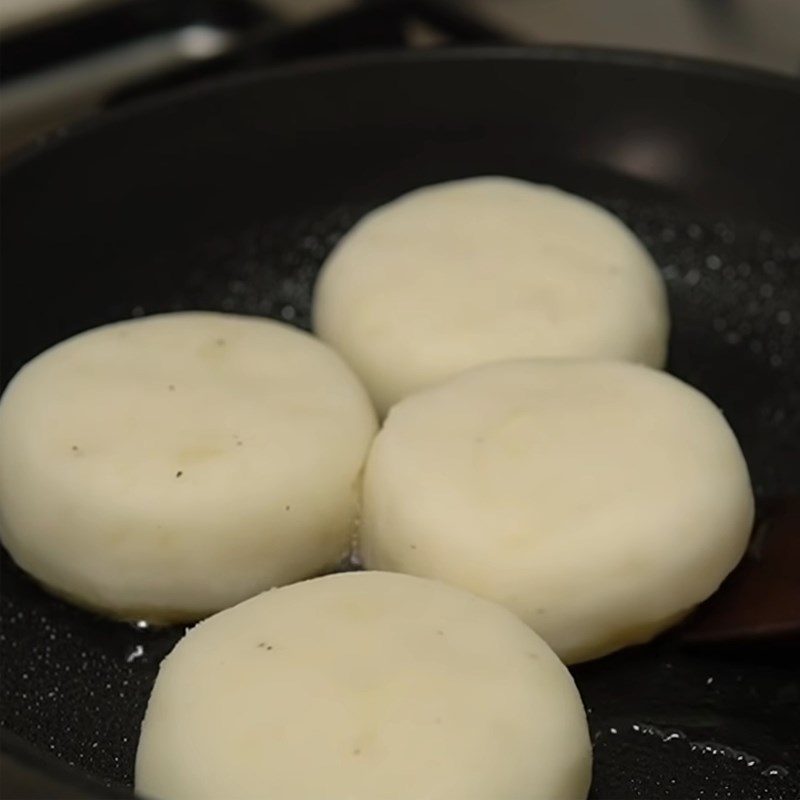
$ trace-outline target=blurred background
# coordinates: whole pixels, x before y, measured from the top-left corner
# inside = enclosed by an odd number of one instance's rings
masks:
[[[361,50],[509,44],[562,43],[643,50],[701,58],[800,75],[800,0],[0,0],[0,157],[4,157],[31,140],[103,108],[213,76],[304,58]]]

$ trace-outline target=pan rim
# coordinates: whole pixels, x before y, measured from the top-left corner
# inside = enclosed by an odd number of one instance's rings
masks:
[[[469,63],[479,61],[489,64],[510,62],[555,63],[568,62],[600,66],[614,66],[631,69],[646,69],[664,73],[676,73],[781,91],[787,91],[800,97],[800,79],[789,75],[758,68],[692,57],[672,55],[643,50],[563,44],[520,46],[471,46],[422,50],[380,50],[304,59],[290,63],[251,68],[232,74],[202,79],[189,85],[161,91],[116,107],[102,108],[88,116],[41,134],[9,156],[0,167],[0,182],[38,156],[54,150],[74,139],[124,122],[128,119],[237,87],[263,82],[290,80],[314,74],[342,73],[378,65]]]

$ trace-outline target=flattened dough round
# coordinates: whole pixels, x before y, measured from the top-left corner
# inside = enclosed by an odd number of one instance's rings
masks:
[[[274,321],[210,313],[178,313],[127,321],[88,331],[45,351],[18,372],[0,401],[0,519],[3,542],[19,565],[57,593],[112,616],[167,621],[197,618],[243,600],[271,586],[311,576],[341,558],[348,549],[356,518],[360,471],[377,423],[364,388],[336,353],[304,332]]]
[[[591,750],[582,703],[569,673],[543,641],[505,609],[445,584],[402,575],[372,572],[334,575],[270,591],[206,620],[188,634],[162,664],[143,723],[136,764],[136,792],[160,800],[278,799],[283,800],[406,800],[419,797],[428,800],[581,800],[587,796],[591,769]]]
[[[404,396],[474,366],[513,358],[574,357],[623,359],[661,367],[665,361],[669,323],[665,288],[654,262],[633,234],[614,216],[593,203],[554,188],[503,177],[479,177],[418,189],[368,214],[337,246],[322,269],[314,297],[314,328],[318,335],[340,351],[362,378],[381,413]]]
[[[711,594],[744,554],[753,518],[753,498],[746,465],[734,435],[718,409],[702,394],[665,373],[626,362],[513,361],[478,368],[405,400],[393,408],[370,453],[365,476],[361,546],[365,566],[437,578],[503,604],[529,623],[567,663],[589,659],[653,637]]]

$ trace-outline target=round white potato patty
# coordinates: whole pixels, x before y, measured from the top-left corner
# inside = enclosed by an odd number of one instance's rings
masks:
[[[47,350],[19,371],[0,400],[0,526],[3,542],[18,564],[55,592],[112,616],[167,621],[197,618],[233,604],[272,586],[311,576],[347,553],[357,514],[360,470],[376,427],[374,411],[362,386],[337,354],[307,334],[279,322],[211,313],[178,313],[123,322],[88,331]]]
[[[210,618],[189,632],[162,664],[143,723],[136,764],[136,791],[159,800],[258,800],[269,797],[284,800],[527,800],[583,800],[590,783],[591,751],[584,710],[570,674],[541,639],[505,609],[445,584],[402,575],[372,572],[328,576],[268,592]]]
[[[580,357],[630,360],[661,368],[665,360],[669,323],[665,287],[653,261],[634,235],[614,216],[593,203],[554,188],[503,177],[479,177],[418,189],[368,214],[340,242],[324,265],[314,293],[314,330],[341,352],[361,377],[381,413],[404,396],[474,366],[513,358]]]
[[[588,659],[649,639],[712,594],[744,553],[752,523],[754,503],[746,465],[734,435],[718,409],[702,394],[665,373],[623,362],[519,361],[480,367],[405,400],[393,408],[370,453],[365,474],[361,547],[365,566],[441,579],[508,606],[537,631],[567,664]]]

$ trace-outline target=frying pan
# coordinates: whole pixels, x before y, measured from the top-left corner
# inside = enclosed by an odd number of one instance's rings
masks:
[[[667,279],[674,325],[669,369],[719,403],[742,443],[760,499],[800,490],[800,384],[797,361],[800,302],[800,89],[791,79],[675,59],[563,48],[362,56],[250,74],[128,105],[32,149],[7,168],[3,177],[2,373],[4,384],[25,361],[55,342],[86,328],[128,316],[198,307],[273,316],[307,328],[313,276],[334,243],[363,213],[413,187],[477,174],[504,174],[555,184],[599,202],[620,216],[647,244]],[[800,672],[791,649],[692,649],[674,632],[652,643],[573,669],[588,710],[595,751],[594,798],[731,798],[794,800],[800,795]],[[159,663],[185,629],[154,629],[105,621],[45,594],[5,556],[2,563],[1,704],[6,774],[33,788],[31,796],[129,796],[138,729]]]

